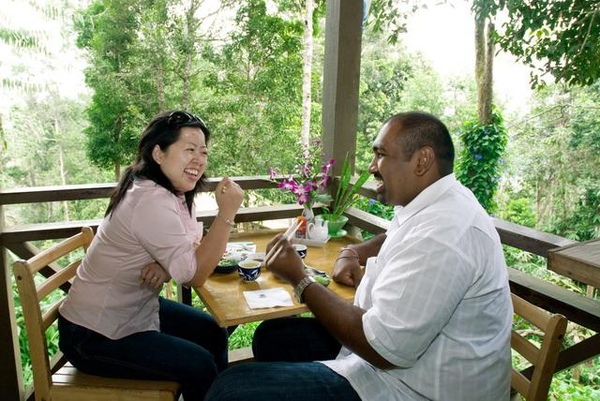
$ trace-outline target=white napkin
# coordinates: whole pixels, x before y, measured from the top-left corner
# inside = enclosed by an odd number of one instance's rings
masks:
[[[243,291],[244,296],[248,304],[251,309],[266,308],[281,306],[293,306],[293,302],[288,292],[281,288],[274,288],[270,289],[249,291]]]

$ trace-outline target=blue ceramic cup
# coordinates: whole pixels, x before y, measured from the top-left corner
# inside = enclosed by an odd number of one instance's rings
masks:
[[[307,246],[303,244],[293,244],[293,246],[300,258],[303,259],[306,257],[307,253]]]
[[[238,263],[238,271],[240,275],[244,281],[254,281],[260,276],[261,268],[261,262],[256,260],[247,259],[242,261]]]

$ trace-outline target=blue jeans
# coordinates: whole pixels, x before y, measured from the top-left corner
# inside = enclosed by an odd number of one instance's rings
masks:
[[[136,333],[117,340],[112,340],[96,332],[70,322],[63,317],[59,317],[59,347],[66,357],[75,367],[84,372],[101,376],[120,378],[176,381],[182,385],[182,393],[186,401],[202,400],[218,373],[227,368],[227,332],[209,315],[190,306],[159,298],[160,332],[152,331]]]
[[[256,362],[238,365],[226,370],[217,378],[206,397],[207,401],[221,400],[232,401],[306,400],[321,401],[331,400],[360,401],[359,396],[346,379],[324,365],[313,361],[334,359],[342,346],[314,318],[283,318],[265,321],[257,328],[253,341],[253,350]]]

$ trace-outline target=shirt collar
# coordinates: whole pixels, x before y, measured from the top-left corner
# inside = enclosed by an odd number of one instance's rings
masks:
[[[458,182],[455,177],[454,173],[452,173],[443,177],[427,187],[422,191],[409,203],[404,207],[395,207],[395,216],[397,220],[397,227],[401,226],[402,224],[412,216],[433,203],[451,187],[458,184]]]

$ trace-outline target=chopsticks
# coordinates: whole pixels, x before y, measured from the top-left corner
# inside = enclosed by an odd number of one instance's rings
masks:
[[[265,266],[268,266],[279,254],[283,248],[281,246],[285,240],[289,240],[292,239],[295,233],[300,227],[301,223],[296,220],[285,232],[278,242],[272,247],[265,257]]]

